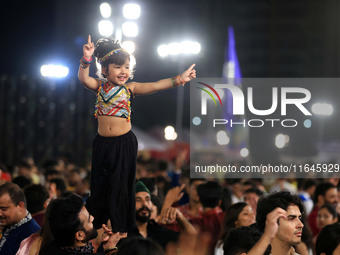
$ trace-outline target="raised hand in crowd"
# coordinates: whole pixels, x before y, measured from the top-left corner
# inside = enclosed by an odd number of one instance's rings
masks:
[[[102,239],[104,251],[107,250],[111,250],[116,248],[118,242],[122,239],[127,237],[127,233],[123,233],[117,232],[118,233],[113,233],[111,227],[110,229],[107,225],[103,224],[102,227],[104,231],[103,236],[102,234]]]
[[[182,186],[177,186],[169,190],[166,195],[164,201],[162,208],[162,211],[170,207],[175,203],[179,201],[182,197],[184,193],[183,190],[185,188],[185,184],[180,185]]]
[[[183,230],[189,234],[193,235],[197,235],[197,232],[193,225],[190,223],[178,209],[173,207],[170,207],[163,210],[160,216],[160,223],[166,224],[170,224],[175,222],[175,221],[181,226]]]

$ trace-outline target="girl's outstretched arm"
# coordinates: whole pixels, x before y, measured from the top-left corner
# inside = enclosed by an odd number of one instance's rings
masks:
[[[196,70],[194,69],[195,65],[196,64],[192,64],[189,68],[180,75],[176,76],[176,77],[160,80],[155,82],[147,83],[141,83],[133,82],[128,84],[129,87],[132,91],[134,95],[143,95],[148,94],[167,89],[181,85],[183,85],[187,82],[191,81],[192,79],[196,78]]]
[[[99,88],[99,84],[96,79],[93,78],[89,76],[89,67],[92,60],[92,56],[94,52],[94,44],[91,40],[91,36],[89,34],[88,38],[88,42],[83,47],[83,56],[80,62],[80,66],[78,72],[78,77],[82,84],[87,88],[95,91]]]

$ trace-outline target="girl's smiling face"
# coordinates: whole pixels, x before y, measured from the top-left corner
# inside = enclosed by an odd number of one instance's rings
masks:
[[[109,82],[113,83],[115,85],[121,86],[125,84],[129,78],[130,76],[130,63],[129,59],[126,59],[124,63],[121,65],[119,65],[112,63],[109,64],[108,68],[104,68],[103,71],[103,75],[104,73]]]

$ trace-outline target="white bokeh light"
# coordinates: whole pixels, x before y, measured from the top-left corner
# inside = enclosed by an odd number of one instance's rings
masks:
[[[275,146],[280,149],[284,148],[289,142],[290,138],[288,135],[281,134],[277,134],[279,135],[276,135],[275,140]]]
[[[173,126],[167,126],[164,130],[164,136],[166,140],[176,140],[177,138],[177,132],[176,134],[175,130]]]
[[[246,148],[242,148],[240,151],[240,153],[241,157],[245,157],[244,158],[248,156],[249,154],[249,150]]]
[[[225,145],[229,144],[230,140],[230,139],[227,134],[226,131],[220,130],[222,131],[218,131],[216,135],[217,141],[218,144],[221,145]]]
[[[314,114],[324,116],[328,116],[332,115],[334,110],[332,105],[328,103],[317,103],[313,104],[311,109]]]

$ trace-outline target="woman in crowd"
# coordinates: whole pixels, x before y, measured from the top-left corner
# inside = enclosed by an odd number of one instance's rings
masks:
[[[327,225],[329,225],[337,222],[338,220],[338,216],[336,210],[333,206],[329,204],[325,204],[319,209],[317,219],[317,227],[321,229]]]
[[[233,204],[226,212],[224,217],[222,229],[222,233],[219,241],[215,250],[215,255],[222,255],[223,253],[223,243],[232,229],[241,227],[245,226],[249,226],[254,223],[255,223],[255,217],[253,212],[251,206],[244,202],[238,202],[240,203]]]

